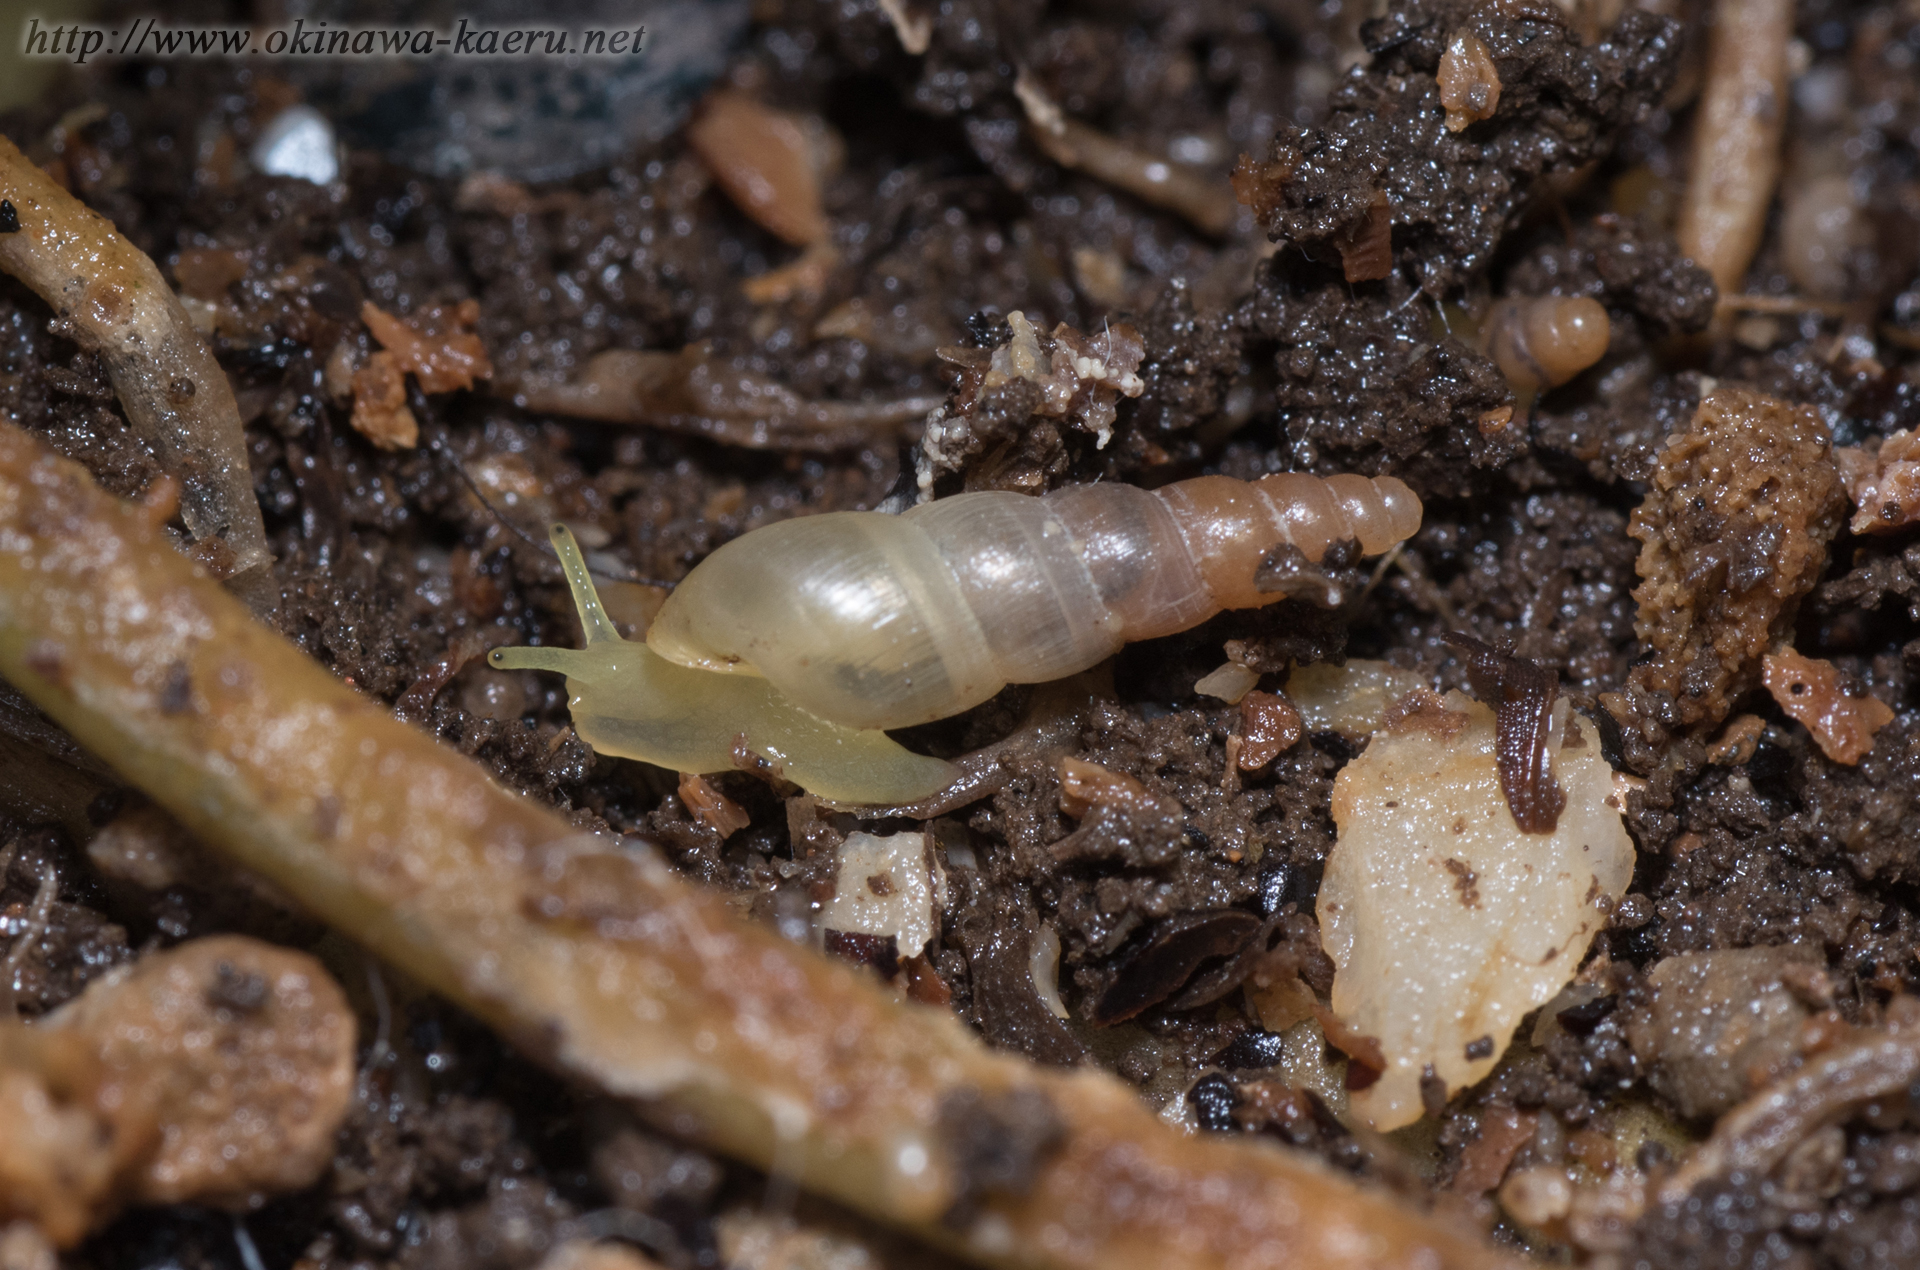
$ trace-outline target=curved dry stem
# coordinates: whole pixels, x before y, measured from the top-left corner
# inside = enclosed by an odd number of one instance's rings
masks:
[[[1057,164],[1082,172],[1151,204],[1179,214],[1197,228],[1213,237],[1223,237],[1231,230],[1239,208],[1227,183],[1187,164],[1154,156],[1065,115],[1032,78],[1022,71],[1014,89],[1028,117],[1035,143]]]
[[[1788,45],[1793,32],[1794,0],[1716,0],[1705,87],[1696,118],[1692,167],[1676,227],[1677,242],[1690,258],[1709,271],[1722,294],[1739,293],[1748,266],[1760,243],[1780,172],[1782,140],[1786,117]]]
[[[0,268],[24,282],[72,326],[81,342],[101,356],[129,421],[153,449],[164,469],[181,480],[181,515],[195,541],[220,540],[232,553],[236,589],[255,590],[272,560],[252,480],[242,423],[230,384],[152,260],[121,235],[107,219],[89,209],[54,182],[6,139],[0,136],[0,195],[14,207],[20,229],[0,236]]]
[[[607,350],[592,357],[576,378],[524,380],[510,389],[514,402],[522,408],[609,423],[647,425],[747,448],[824,453],[867,445],[901,425],[918,420],[943,402],[943,397],[923,396],[873,402],[837,402],[804,399],[787,387],[752,372],[733,368],[710,356],[704,345],[691,345],[679,351]]]
[[[497,786],[481,768],[338,681],[174,553],[142,511],[103,494],[82,471],[16,428],[0,425],[0,673],[202,837],[563,1073],[634,1100],[660,1124],[990,1265],[1128,1270],[1216,1267],[1333,1270],[1511,1266],[1477,1239],[1270,1145],[1179,1133],[1160,1122],[1132,1091],[1104,1074],[1048,1072],[985,1048],[950,1014],[893,1001],[878,982],[737,916],[724,901],[681,880],[648,848],[580,837],[557,813]],[[1029,1142],[1012,1166],[1011,1186],[1004,1142]]]

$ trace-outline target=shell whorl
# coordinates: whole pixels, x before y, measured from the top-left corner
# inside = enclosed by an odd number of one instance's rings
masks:
[[[718,549],[675,590],[647,636],[656,653],[683,665],[764,676],[800,705],[831,721],[864,728],[895,728],[942,718],[984,701],[1009,682],[1043,682],[1089,668],[1128,642],[1186,630],[1223,609],[1261,606],[1283,597],[1258,591],[1254,578],[1266,552],[1287,543],[1316,562],[1333,542],[1354,539],[1366,553],[1380,552],[1419,528],[1420,500],[1398,479],[1282,474],[1251,482],[1204,476],[1152,491],[1112,483],[1070,487],[1038,499],[1005,491],[965,494],[923,505],[897,517],[868,513],[833,513],[767,526]]]
[[[1531,392],[1560,386],[1598,361],[1607,352],[1611,328],[1607,310],[1597,301],[1587,297],[1546,296],[1500,300],[1489,314],[1486,328],[1489,352],[1510,384],[1518,391]]]

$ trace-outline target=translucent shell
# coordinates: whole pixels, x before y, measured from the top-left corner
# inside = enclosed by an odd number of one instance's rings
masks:
[[[1604,306],[1588,297],[1537,297],[1498,301],[1488,318],[1489,352],[1507,379],[1518,390],[1540,390],[1559,386],[1600,360],[1610,343],[1610,320]]]
[[[1089,668],[1128,642],[1186,630],[1223,609],[1257,607],[1282,597],[1258,590],[1255,578],[1266,551],[1285,543],[1317,562],[1333,542],[1353,539],[1369,554],[1384,550],[1419,528],[1419,499],[1398,479],[1283,474],[1249,483],[1224,476],[1199,477],[1150,492],[1123,485],[1080,485],[1037,499],[1005,491],[964,494],[920,506],[902,515],[834,513],[771,525],[722,546],[680,584],[654,621],[647,644],[666,660],[705,671],[763,676],[802,708],[857,728],[897,728],[950,716],[990,698],[1008,683],[1044,682]]]

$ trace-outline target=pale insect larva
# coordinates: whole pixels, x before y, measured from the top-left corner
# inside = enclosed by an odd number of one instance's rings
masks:
[[[1610,321],[1604,306],[1588,297],[1544,296],[1501,300],[1491,309],[1485,327],[1489,353],[1517,394],[1525,394],[1528,400],[1537,392],[1561,385],[1600,360],[1610,343]]]
[[[780,763],[787,777],[822,797],[844,802],[906,803],[938,791],[953,775],[950,765],[906,751],[881,732],[950,716],[988,699],[1008,683],[1042,683],[1092,667],[1128,642],[1185,631],[1224,609],[1259,607],[1284,597],[1257,589],[1256,574],[1267,551],[1287,543],[1316,563],[1335,541],[1355,540],[1366,554],[1380,553],[1416,532],[1423,514],[1418,497],[1398,479],[1280,474],[1249,482],[1221,476],[1194,477],[1151,492],[1117,483],[1070,487],[1039,498],[1007,492],[970,493],[928,503],[900,515],[843,511],[781,522],[744,535],[711,554],[673,592],[641,644],[622,640],[601,610],[572,536],[560,525],[552,532],[587,633],[585,649],[499,648],[489,655],[494,667],[554,670],[568,675],[576,729],[596,750],[692,773],[729,768],[742,747]]]

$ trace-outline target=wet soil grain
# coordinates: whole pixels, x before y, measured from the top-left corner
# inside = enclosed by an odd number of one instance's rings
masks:
[[[942,933],[924,960],[841,942],[916,999],[947,1004],[994,1044],[1050,1064],[1105,1066],[1204,1132],[1260,1135],[1429,1202],[1448,1189],[1500,1239],[1560,1256],[1567,1230],[1526,1227],[1483,1198],[1493,1126],[1536,1126],[1503,1149],[1513,1169],[1564,1162],[1570,1136],[1602,1137],[1634,1106],[1699,1136],[1669,1092],[1690,1054],[1636,1047],[1667,957],[1793,943],[1812,950],[1836,1024],[1876,1025],[1893,997],[1920,988],[1920,548],[1910,535],[1853,535],[1828,453],[1920,426],[1920,19],[1912,6],[1808,0],[1798,14],[1787,185],[1839,172],[1858,196],[1843,297],[1804,308],[1764,304],[1716,322],[1714,284],[1673,245],[1704,56],[1705,3],[1476,5],[1459,0],[1073,5],[777,1],[756,5],[722,82],[801,121],[817,143],[828,252],[818,270],[731,201],[680,130],[561,182],[428,175],[355,144],[333,186],[259,174],[243,160],[264,124],[300,94],[291,69],[204,61],[114,62],[69,73],[43,101],[0,116],[0,129],[153,257],[200,318],[236,389],[275,557],[279,628],[338,675],[587,828],[648,837],[686,874],[739,895],[742,909],[805,941],[847,832],[927,829],[947,870]],[[782,518],[896,502],[924,475],[936,493],[1279,471],[1398,475],[1426,499],[1426,522],[1386,568],[1270,557],[1262,571],[1289,599],[1126,650],[1089,680],[1092,704],[1070,719],[1045,688],[1016,687],[965,715],[904,733],[914,747],[952,757],[1008,737],[993,793],[926,824],[832,814],[764,771],[707,778],[747,819],[724,830],[683,801],[676,775],[596,755],[573,733],[557,679],[486,668],[486,648],[577,638],[544,525],[564,519],[608,575],[672,584],[723,542]],[[99,843],[168,830],[148,805],[10,690],[0,690],[0,992],[31,1019],[148,949],[235,929],[319,951],[363,1015],[358,1089],[324,1180],[241,1217],[189,1207],[129,1213],[62,1260],[73,1267],[531,1267],[566,1238],[621,1236],[673,1266],[715,1265],[742,1221],[786,1220],[783,1187],[672,1142],[522,1061],[462,1014],[393,980],[291,907],[203,864],[129,875]],[[1248,770],[1242,710],[1193,689],[1231,656],[1279,692],[1290,665],[1368,656],[1468,686],[1450,631],[1539,663],[1602,725],[1610,759],[1642,784],[1627,802],[1640,868],[1583,975],[1598,991],[1434,1115],[1418,1141],[1354,1134],[1263,1025],[1258,985],[1284,972],[1324,995],[1331,977],[1313,916],[1335,776],[1362,743],[1314,732]],[[1811,1193],[1736,1174],[1636,1217],[1598,1253],[1644,1267],[1905,1265],[1920,1247],[1920,1144],[1903,1112],[1878,1107],[1846,1123],[1837,1161]],[[729,446],[666,428],[577,421],[516,406],[514,385],[576,376],[600,352],[693,348],[711,364],[830,407],[944,397],[936,442],[914,421],[840,449]],[[161,476],[93,354],[26,288],[0,277],[0,411],[131,497]],[[470,391],[406,395],[420,443],[384,450],[352,427],[351,374],[375,349],[362,306],[404,317],[472,300],[494,378]],[[1607,308],[1612,341],[1598,365],[1530,402],[1518,400],[1477,337],[1490,298],[1585,295]],[[1052,410],[1031,381],[985,379],[1017,310],[1041,332],[1138,332],[1140,395]],[[1896,712],[1858,765],[1836,764],[1759,687],[1757,654],[1785,640]],[[1214,184],[1234,215],[1221,232],[1058,161],[1029,122],[1033,89],[1082,126]],[[1482,40],[1502,83],[1494,115],[1448,131],[1435,72],[1457,31]],[[1735,424],[1695,416],[1717,385],[1769,396],[1739,491],[1703,492]],[[1016,1177],[1048,1129],[1004,1107],[980,1144],[982,1177]],[[1145,791],[1125,808],[1063,804],[1061,760],[1092,762]],[[1748,296],[1793,297],[1797,252],[1777,214],[1747,279]],[[616,618],[640,624],[658,590],[611,584]],[[901,26],[925,21],[925,52],[904,49]],[[792,266],[792,286],[746,285]]]

